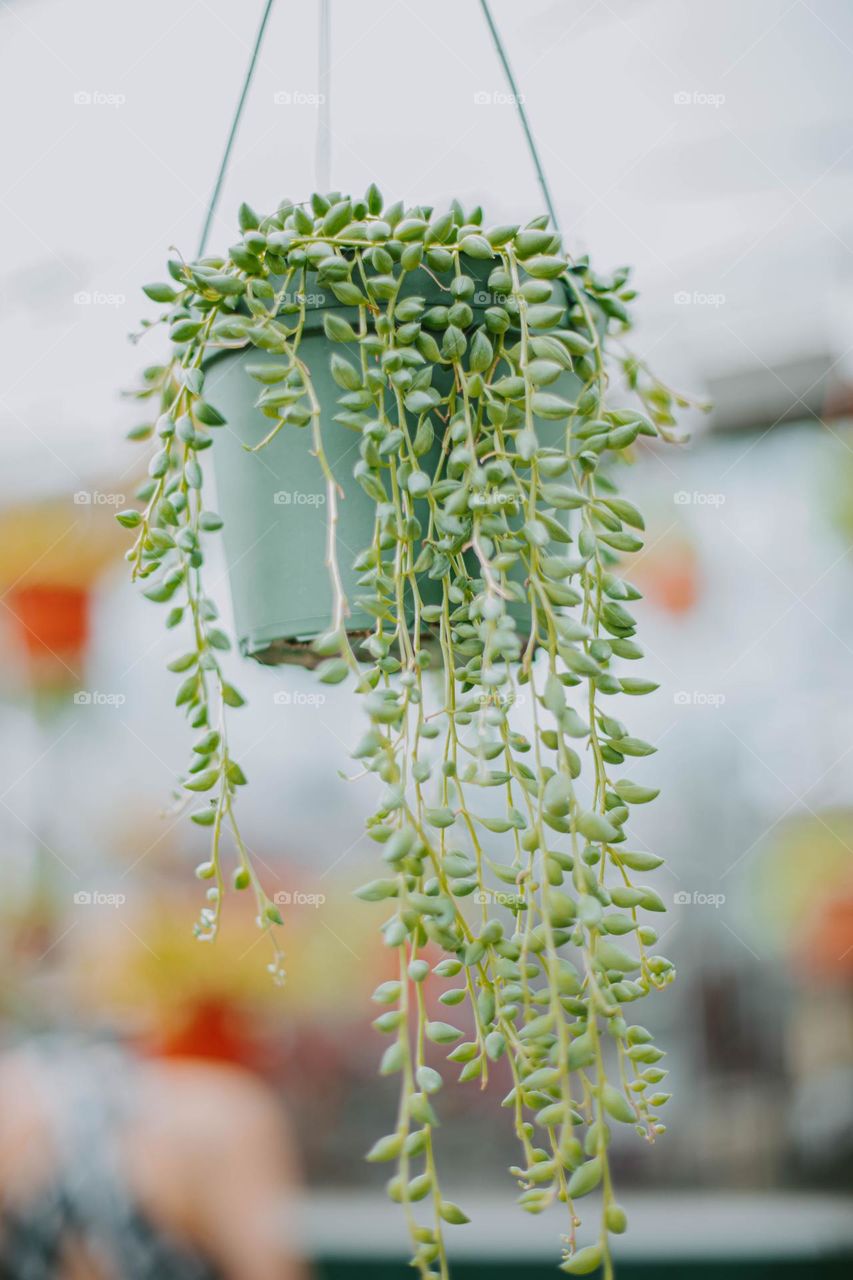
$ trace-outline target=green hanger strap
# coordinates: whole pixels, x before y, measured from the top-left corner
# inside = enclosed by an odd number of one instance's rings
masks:
[[[488,0],[480,0],[480,4],[517,108],[531,158],[550,219],[555,229],[559,232],[560,228],[551,194],[521,95],[505,49],[490,9]]]
[[[237,133],[252,81],[274,0],[266,0],[251,55],[217,175],[210,197],[199,243],[198,257],[203,255],[220,197]],[[479,1],[516,105],[530,155],[549,216],[554,227],[559,231],[559,224],[550,191],[520,92],[506,52],[487,0]],[[318,153],[328,145],[328,138],[318,140]]]
[[[246,100],[253,79],[260,50],[274,0],[266,0],[250,59],[216,179],[208,204],[205,220],[201,234],[197,256],[201,257],[205,250],[211,226],[217,207]]]

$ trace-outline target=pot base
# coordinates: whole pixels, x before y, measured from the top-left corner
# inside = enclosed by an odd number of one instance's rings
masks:
[[[241,643],[241,651],[245,657],[250,657],[262,665],[269,666],[297,666],[307,670],[314,670],[326,659],[315,651],[312,640],[300,640],[284,638],[278,638],[256,647],[251,647],[248,641]],[[347,632],[351,642],[360,642],[371,633],[367,630]]]

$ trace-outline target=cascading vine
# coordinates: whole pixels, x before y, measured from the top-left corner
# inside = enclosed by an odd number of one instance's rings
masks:
[[[160,402],[157,422],[130,434],[156,441],[139,509],[118,516],[137,536],[128,556],[150,599],[170,605],[166,625],[189,632],[190,644],[169,666],[183,677],[176,699],[199,734],[182,789],[206,800],[191,819],[211,829],[211,856],[196,871],[209,885],[197,932],[215,936],[225,887],[224,831],[237,847],[233,886],[255,891],[259,925],[274,941],[273,974],[282,978],[278,910],[265,891],[235,822],[234,798],[246,778],[227,746],[225,711],[243,702],[220,668],[228,643],[202,582],[204,536],[223,524],[204,504],[202,455],[225,423],[205,397],[205,361],[215,350],[255,348],[276,356],[251,368],[270,427],[258,450],[282,431],[303,431],[325,481],[333,610],[328,631],[316,643],[320,680],[334,685],[351,675],[371,723],[353,754],[382,787],[368,831],[380,848],[384,872],[357,895],[390,905],[383,939],[399,956],[399,976],[378,988],[376,1028],[390,1038],[379,1069],[401,1079],[397,1126],[373,1146],[367,1159],[396,1166],[387,1193],[405,1207],[419,1276],[449,1276],[443,1226],[468,1220],[440,1191],[434,1148],[439,1051],[460,1068],[459,1080],[487,1083],[494,1063],[506,1057],[513,1085],[505,1100],[519,1143],[520,1204],[533,1214],[560,1200],[568,1207],[564,1272],[613,1274],[609,1241],[627,1222],[614,1196],[608,1158],[611,1122],[631,1125],[650,1142],[663,1130],[662,1053],[632,1016],[633,1003],[675,976],[645,915],[665,910],[659,894],[633,879],[659,867],[660,857],[627,844],[631,809],[654,799],[658,791],[624,776],[623,765],[654,750],[601,705],[610,695],[645,695],[658,686],[629,670],[642,656],[629,607],[639,596],[622,567],[641,547],[642,515],[616,489],[614,467],[640,436],[675,440],[673,408],[685,404],[619,343],[629,326],[627,269],[605,279],[566,255],[546,219],[484,230],[481,211],[389,208],[373,186],[363,201],[315,195],[307,205],[285,202],[266,219],[241,206],[242,239],[223,256],[168,263],[173,283],[147,286],[147,296],[164,305],[174,352],[168,364],[148,369],[140,396]],[[336,534],[342,476],[333,474],[324,446],[327,432],[357,432],[355,478],[375,505],[374,539],[358,556],[358,608],[376,621],[366,640],[350,636]],[[325,421],[300,347],[312,281],[358,315],[353,324],[333,310],[323,316],[340,406],[334,421]],[[601,1189],[600,1227],[593,1243],[577,1247],[578,1199]],[[627,408],[611,403],[612,373],[626,385]],[[513,705],[529,708],[530,737],[513,724]],[[431,1016],[438,987],[451,1022]],[[446,301],[432,306],[417,291],[419,281]],[[485,286],[489,305],[471,306]]]

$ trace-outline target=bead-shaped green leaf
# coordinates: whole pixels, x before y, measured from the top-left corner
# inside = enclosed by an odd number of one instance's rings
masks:
[[[599,1185],[602,1177],[602,1161],[600,1156],[596,1156],[584,1163],[572,1173],[568,1183],[568,1193],[573,1198],[578,1198],[589,1193]]]
[[[601,1246],[596,1244],[581,1249],[574,1253],[571,1258],[562,1264],[559,1270],[565,1273],[575,1275],[586,1275],[598,1269],[602,1262],[602,1251]]]

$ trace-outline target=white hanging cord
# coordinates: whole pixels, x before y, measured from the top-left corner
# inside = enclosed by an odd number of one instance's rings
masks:
[[[320,194],[329,191],[331,180],[331,132],[330,121],[331,29],[330,0],[319,0],[319,34],[318,85],[319,93],[317,127],[315,166],[316,189]]]

